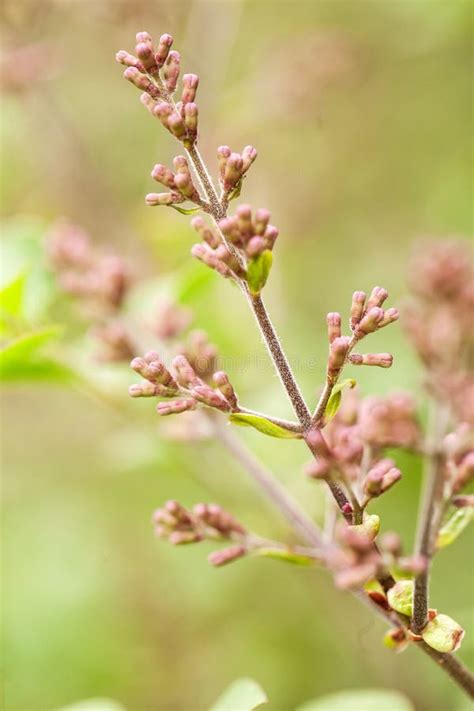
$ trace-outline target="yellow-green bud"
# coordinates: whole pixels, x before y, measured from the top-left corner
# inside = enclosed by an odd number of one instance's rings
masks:
[[[413,610],[413,606],[414,584],[412,580],[400,580],[388,591],[387,595],[388,601],[392,609],[411,618]]]

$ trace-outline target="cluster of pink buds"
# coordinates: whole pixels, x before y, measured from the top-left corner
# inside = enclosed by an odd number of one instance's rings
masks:
[[[92,334],[101,345],[101,347],[97,354],[97,359],[103,362],[119,362],[128,361],[132,358],[136,348],[128,331],[122,323],[113,320],[95,325],[92,330]]]
[[[238,410],[238,403],[235,391],[226,373],[222,371],[213,372],[212,378],[215,388],[199,376],[190,361],[182,354],[174,357],[170,371],[165,365],[157,352],[152,351],[141,357],[134,358],[131,363],[131,368],[145,379],[142,383],[132,385],[129,389],[129,394],[133,397],[156,397],[165,398],[169,400],[159,402],[156,409],[158,414],[162,416],[177,414],[203,406],[223,412],[232,412]]]
[[[208,226],[202,217],[194,217],[191,224],[201,237],[203,241],[192,248],[192,255],[226,278],[246,281],[252,293],[259,293],[265,284],[271,267],[273,247],[278,236],[278,229],[269,223],[270,213],[265,209],[259,209],[253,214],[250,206],[245,204],[238,207],[235,216],[220,219],[218,226],[221,236]]]
[[[334,567],[336,571],[335,578],[335,585],[342,589],[360,588],[368,581],[376,577],[383,569],[382,557],[374,545],[374,540],[378,527],[378,517],[367,517],[366,522],[357,526],[349,526],[342,522],[338,530],[338,537],[343,547],[343,551],[335,553]]]
[[[457,427],[455,431],[447,435],[443,442],[443,448],[445,456],[445,461],[446,471],[445,476],[446,492],[448,495],[459,494],[474,478],[474,434],[472,429],[467,423],[463,423]],[[471,505],[469,497],[458,497],[453,500],[453,503],[460,508]]]
[[[375,287],[368,299],[364,292],[358,291],[353,293],[350,315],[350,326],[352,333],[352,337],[342,335],[342,322],[341,315],[336,312],[332,312],[327,315],[327,328],[329,344],[329,354],[327,368],[327,375],[328,381],[336,381],[345,363],[349,362],[353,365],[366,365],[387,368],[392,365],[393,359],[391,353],[361,354],[351,352],[357,342],[366,336],[390,324],[399,318],[399,311],[395,308],[390,308],[384,311],[381,307],[388,297],[388,292],[381,287]]]
[[[207,559],[213,566],[222,566],[246,555],[247,551],[246,541],[247,533],[246,529],[229,514],[218,505],[199,503],[190,511],[176,501],[172,500],[166,503],[164,507],[156,510],[153,515],[153,519],[156,535],[167,540],[174,545],[180,545],[199,542],[205,540],[227,540],[236,542],[232,546],[212,552]]]
[[[373,498],[377,497],[389,490],[393,485],[401,479],[401,471],[395,466],[395,462],[390,458],[378,460],[369,470],[362,481],[362,486],[365,497],[364,506]]]
[[[422,433],[417,417],[416,404],[413,398],[407,393],[395,393],[382,397],[367,397],[361,402],[359,417],[360,436],[363,441],[374,448],[393,447],[400,447],[417,450],[422,437]]]
[[[161,205],[170,206],[178,204],[187,200],[191,201],[200,206],[204,205],[194,184],[192,175],[188,161],[185,156],[178,156],[174,158],[175,172],[161,164],[155,165],[151,173],[152,178],[162,185],[168,188],[169,192],[155,193],[151,193],[147,194],[145,200],[147,205],[152,206],[157,206]]]
[[[166,341],[174,339],[187,329],[192,320],[192,315],[190,310],[169,301],[164,301],[157,305],[155,312],[149,323],[149,328],[158,339],[162,341]]]
[[[436,398],[450,404],[460,421],[474,422],[474,377],[472,365],[473,340],[472,317],[474,306],[474,272],[471,255],[464,244],[451,241],[422,244],[412,261],[410,283],[415,297],[407,307],[404,322],[405,328],[427,371],[427,387]]]
[[[120,308],[126,295],[130,282],[129,272],[126,264],[121,258],[114,254],[103,253],[93,248],[87,234],[77,226],[66,223],[60,223],[52,229],[47,241],[47,248],[50,261],[58,276],[60,284],[65,291],[87,302],[103,309],[116,311]]]
[[[116,55],[116,60],[127,67],[124,72],[124,77],[142,91],[141,100],[151,113],[160,120],[170,133],[183,143],[186,148],[191,148],[197,140],[198,120],[198,109],[195,98],[199,80],[195,74],[184,74],[182,80],[181,100],[175,103],[172,97],[176,90],[180,72],[180,53],[171,49],[173,38],[168,34],[162,35],[155,47],[151,36],[146,32],[139,32],[136,36],[135,56],[121,49]]]
[[[244,148],[242,153],[232,152],[229,146],[220,146],[217,151],[219,175],[219,181],[222,191],[223,196],[228,200],[239,193],[242,180],[245,175],[257,157],[257,151],[254,147],[249,145]]]

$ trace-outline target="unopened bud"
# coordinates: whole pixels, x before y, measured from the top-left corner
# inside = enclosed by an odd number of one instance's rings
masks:
[[[448,616],[443,614],[438,614],[435,618],[429,621],[421,633],[423,640],[431,647],[441,653],[451,653],[456,651],[460,648],[465,632],[463,628],[454,620]]]
[[[155,56],[156,63],[160,69],[163,66],[168,56],[171,47],[173,43],[173,39],[171,35],[167,34],[163,34],[160,38]]]
[[[350,313],[350,326],[353,331],[359,323],[363,315],[365,307],[366,294],[361,291],[357,291],[353,293],[351,308]]]
[[[349,361],[354,365],[361,365],[376,366],[386,368],[390,367],[393,363],[393,358],[392,354],[388,353],[384,353],[372,354],[351,354],[349,357]]]
[[[265,251],[267,245],[264,238],[260,236],[253,236],[249,241],[246,247],[246,251],[247,255],[251,258],[255,257],[261,254]]]
[[[372,291],[368,299],[366,307],[366,311],[370,311],[371,307],[381,307],[385,301],[388,297],[388,292],[384,288],[376,286]]]
[[[224,189],[227,191],[231,190],[239,181],[242,175],[242,170],[243,164],[242,157],[237,153],[232,153],[227,160],[224,171]]]
[[[190,102],[184,105],[184,121],[187,131],[189,139],[195,139],[197,134],[198,122],[198,105],[192,102]]]
[[[317,459],[314,459],[306,464],[304,468],[304,473],[309,477],[315,479],[325,479],[329,476],[331,468],[330,463],[328,460],[321,458]]]
[[[179,414],[186,411],[196,409],[197,402],[193,399],[183,399],[167,402],[161,402],[157,404],[156,410],[158,415],[162,416],[166,416],[174,414]]]
[[[212,552],[208,557],[208,562],[215,567],[219,567],[226,564],[245,556],[247,552],[245,547],[241,545],[238,545],[230,547],[224,549]]]
[[[173,171],[165,166],[160,164],[156,164],[153,169],[151,173],[152,178],[156,181],[165,186],[171,189],[176,187],[174,181],[174,175]]]
[[[327,326],[328,338],[330,344],[337,338],[341,337],[341,315],[336,312],[332,312],[327,314],[326,320],[327,322]]]
[[[171,113],[168,117],[167,122],[167,126],[169,130],[173,135],[179,139],[186,135],[186,127],[184,122],[181,116],[177,113]]]
[[[330,349],[327,366],[327,374],[329,378],[336,378],[343,366],[346,358],[350,343],[350,338],[341,336],[334,339],[330,345]]]
[[[140,42],[136,47],[136,52],[137,56],[141,61],[146,71],[152,74],[156,73],[158,69],[153,52],[152,47],[149,43]]]
[[[128,67],[124,72],[123,76],[129,81],[142,91],[147,93],[153,98],[157,99],[159,96],[159,91],[157,87],[145,76],[135,67]]]
[[[182,80],[183,85],[182,98],[182,104],[185,105],[190,102],[194,102],[199,82],[199,77],[195,74],[184,74]]]
[[[165,86],[168,92],[172,93],[175,91],[180,71],[180,53],[172,49],[169,53],[165,64],[163,68],[163,77]]]
[[[209,407],[221,410],[222,411],[227,412],[231,409],[230,405],[220,392],[216,391],[207,385],[204,384],[193,387],[192,394],[196,399]]]
[[[256,211],[254,218],[254,223],[255,233],[258,235],[262,235],[264,234],[270,219],[270,213],[266,208],[261,208]]]
[[[412,617],[413,608],[414,584],[412,580],[399,580],[393,587],[389,589],[387,595],[389,603],[392,609],[408,617]]]
[[[358,338],[362,338],[364,336],[377,330],[381,321],[384,317],[384,311],[378,307],[374,307],[365,314],[357,326],[356,325],[355,333]]]
[[[172,360],[172,365],[177,374],[177,379],[179,384],[185,387],[188,387],[201,382],[193,368],[185,356],[179,355]]]
[[[397,557],[402,553],[402,542],[399,534],[393,531],[387,531],[382,537],[380,543],[381,549]]]
[[[199,196],[195,188],[190,174],[178,173],[175,177],[175,183],[176,187],[181,193],[181,194],[190,199],[198,199]]]
[[[378,328],[382,328],[398,320],[400,315],[397,308],[392,307],[392,308],[387,309],[384,313],[383,319],[379,323]]]
[[[246,173],[252,164],[255,160],[257,156],[257,150],[252,146],[246,146],[243,150],[241,155],[243,163],[242,164],[242,173]]]
[[[237,397],[233,387],[229,380],[228,375],[223,371],[219,371],[213,374],[213,379],[216,385],[229,404],[232,409],[236,409],[238,405]]]
[[[115,56],[117,62],[122,64],[128,67],[134,67],[143,73],[146,71],[142,63],[134,56],[124,50],[120,50]]]
[[[155,206],[166,205],[168,206],[178,202],[182,202],[182,198],[176,193],[150,193],[145,196],[145,201],[148,206]]]

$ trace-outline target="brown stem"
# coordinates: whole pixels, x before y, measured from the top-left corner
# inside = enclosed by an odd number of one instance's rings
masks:
[[[412,624],[412,629],[415,634],[420,634],[426,624],[429,604],[429,575],[435,537],[439,527],[440,517],[439,510],[443,493],[444,457],[439,447],[440,441],[445,433],[447,422],[447,414],[437,408],[436,403],[431,402],[431,420],[427,437],[427,449],[429,453],[425,457],[424,488],[417,532],[415,548],[415,555],[423,557],[426,563],[425,569],[415,577]]]

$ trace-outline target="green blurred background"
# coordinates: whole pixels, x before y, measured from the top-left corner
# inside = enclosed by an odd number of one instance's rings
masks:
[[[145,208],[143,195],[154,188],[149,174],[154,162],[170,162],[178,147],[143,109],[135,89],[123,81],[113,56],[119,48],[133,49],[135,31],[170,32],[183,56],[184,70],[200,74],[201,150],[213,166],[216,146],[226,142],[237,150],[251,142],[260,155],[244,184],[243,200],[269,208],[280,233],[266,299],[306,395],[314,401],[325,367],[324,315],[329,310],[347,311],[352,291],[382,284],[391,291],[391,305],[405,299],[406,262],[419,235],[468,235],[472,230],[472,3],[459,0],[311,0],[279,1],[3,0],[3,50],[40,43],[19,81],[17,68],[7,61],[2,117],[3,173],[2,195],[4,280],[24,261],[41,270],[41,240],[50,222],[63,215],[87,228],[96,244],[112,245],[131,260],[136,274],[147,278],[147,289],[135,296],[135,311],[149,312],[151,294],[177,293],[194,308],[196,322],[234,363],[233,379],[246,405],[289,417],[289,406],[269,365],[251,317],[237,291],[211,277],[200,281],[203,265],[190,265],[189,250],[193,240],[187,219],[170,210]],[[4,390],[2,412],[4,491],[4,708],[9,711],[46,711],[83,698],[108,695],[132,710],[204,711],[230,681],[242,675],[255,677],[269,693],[273,710],[290,711],[303,701],[341,688],[370,686],[402,689],[420,711],[461,709],[461,695],[428,659],[411,649],[396,657],[382,646],[383,625],[348,595],[336,591],[327,574],[251,559],[217,571],[206,564],[206,544],[178,550],[154,539],[150,524],[151,511],[171,496],[187,504],[216,500],[263,535],[292,538],[285,525],[217,442],[188,443],[163,437],[150,401],[128,403],[125,384],[134,380],[121,371],[123,410],[116,411],[69,388],[23,384]],[[474,664],[472,536],[467,534],[438,558],[433,579],[433,604],[469,629],[460,657]],[[323,490],[303,477],[304,446],[243,431],[241,436],[319,520],[324,504]],[[408,389],[422,397],[419,367],[398,325],[373,338],[373,348],[393,351],[396,365],[389,371],[356,372],[363,394]],[[407,549],[412,543],[420,478],[420,461],[400,458],[404,479],[377,507],[384,528],[401,530]],[[53,298],[47,320],[67,323],[64,345],[70,358],[87,362],[92,378],[105,378],[80,342],[85,325],[67,302]]]

